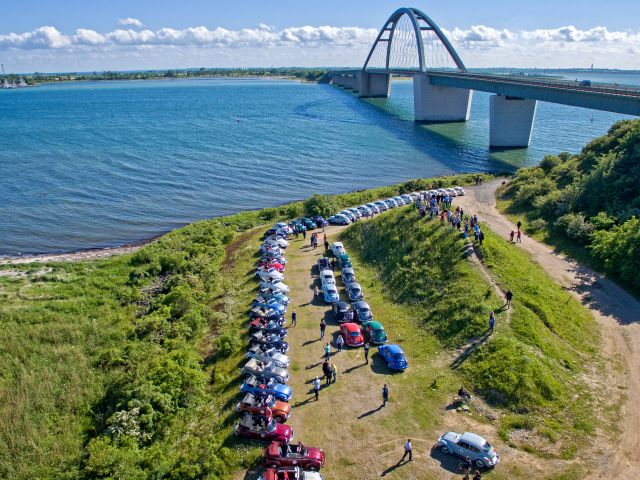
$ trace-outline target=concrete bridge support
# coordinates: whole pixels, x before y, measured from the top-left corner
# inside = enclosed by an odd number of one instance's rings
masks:
[[[530,142],[531,134],[537,105],[537,101],[529,99],[499,95],[494,95],[490,97],[490,147],[506,148],[509,147],[528,147]]]
[[[357,81],[359,97],[368,98],[387,98],[390,96],[391,78],[391,74],[377,73],[370,73],[362,71],[357,74]]]
[[[430,77],[424,74],[417,74],[413,76],[414,96],[414,115],[416,121],[451,122],[461,122],[469,120],[472,95],[472,90],[430,84]]]

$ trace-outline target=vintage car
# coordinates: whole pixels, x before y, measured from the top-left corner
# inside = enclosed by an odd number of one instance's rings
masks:
[[[266,321],[261,318],[258,318],[253,320],[250,324],[250,331],[253,332],[260,331],[269,334],[275,334],[283,338],[287,336],[288,332],[286,328],[284,328],[280,322],[275,320]]]
[[[331,284],[327,283],[322,286],[322,290],[323,296],[325,302],[330,304],[339,301],[339,295],[335,284]]]
[[[348,320],[347,314],[349,311],[349,307],[347,303],[343,301],[339,301],[334,303],[332,307],[333,317],[337,322],[342,323]]]
[[[267,311],[272,310],[282,315],[286,312],[287,307],[276,300],[272,299],[265,301],[261,301],[257,298],[252,304],[252,308],[258,308],[264,310],[262,311]]]
[[[262,332],[258,331],[252,334],[249,339],[249,345],[261,345],[269,347],[273,347],[282,353],[286,353],[289,347],[287,342],[283,340],[281,336],[274,334],[266,334]]]
[[[324,466],[325,460],[325,455],[322,449],[306,446],[301,443],[295,444],[284,444],[276,442],[272,442],[262,453],[262,461],[265,466],[273,468],[297,466],[305,470],[313,470],[318,471]]]
[[[348,225],[352,222],[351,221],[346,215],[341,214],[337,214],[337,215],[330,216],[328,220],[330,224],[335,225]]]
[[[289,367],[290,361],[289,357],[279,352],[274,348],[263,348],[259,345],[255,345],[250,348],[246,354],[246,358],[253,358],[259,361],[271,361],[276,365],[283,368]]]
[[[369,321],[373,320],[373,316],[370,307],[368,303],[362,300],[360,300],[353,303],[351,308],[354,312],[355,319],[362,323],[362,322]]]
[[[348,254],[344,253],[340,253],[342,254],[337,255],[337,261],[341,269],[352,267],[352,263],[350,258]]]
[[[306,471],[298,467],[282,467],[277,469],[267,468],[263,474],[259,476],[257,480],[324,480],[324,477],[319,472],[313,471]]]
[[[319,277],[323,286],[326,284],[331,284],[335,285],[336,281],[332,270],[324,270],[319,273]]]
[[[259,261],[256,266],[257,271],[258,270],[268,270],[272,268],[281,273],[285,271],[285,265],[280,263],[279,262],[275,260],[270,260],[272,261]]]
[[[259,285],[261,289],[277,290],[285,294],[289,293],[289,287],[285,284],[284,283],[279,281],[271,282],[262,280]]]
[[[257,269],[256,274],[260,280],[271,282],[279,282],[284,280],[284,274],[272,267],[267,269]]]
[[[274,379],[280,383],[287,383],[290,377],[289,373],[286,369],[277,366],[272,362],[262,362],[255,359],[251,359],[240,369],[242,374],[255,376],[259,378]]]
[[[247,438],[257,439],[287,443],[293,438],[293,431],[290,426],[276,422],[273,418],[261,416],[253,416],[248,413],[244,413],[243,417],[236,426],[234,431],[236,435]]]
[[[381,323],[377,321],[365,321],[362,325],[362,330],[366,339],[367,339],[370,344],[379,345],[383,344],[387,342],[387,336]]]
[[[319,272],[321,272],[325,270],[331,270],[330,261],[331,260],[327,257],[320,257],[317,262],[317,267]]]
[[[389,344],[385,345],[378,346],[378,353],[386,363],[389,369],[399,371],[404,371],[408,367],[408,363],[406,359],[405,355],[401,347],[395,344]]]
[[[362,346],[364,343],[364,338],[359,327],[356,323],[348,322],[340,325],[340,332],[347,346],[356,347]]]
[[[250,320],[261,319],[267,321],[274,321],[281,322],[283,325],[285,321],[283,315],[274,310],[265,310],[258,307],[255,307],[250,310],[249,315]]]
[[[343,284],[346,285],[350,283],[356,282],[356,279],[354,269],[351,267],[344,267],[341,271],[341,276]]]
[[[285,423],[291,413],[291,406],[289,403],[277,400],[272,396],[268,395],[264,397],[258,397],[248,392],[237,405],[236,410],[240,413],[246,412],[254,416],[258,415],[271,416],[279,423]]]
[[[482,437],[476,434],[468,432],[461,434],[453,432],[447,432],[439,438],[437,444],[443,453],[456,455],[462,458],[468,458],[479,468],[486,468],[495,466],[499,461],[499,456],[491,445]]]
[[[345,251],[343,244],[340,242],[333,242],[330,247],[333,254],[333,255],[337,257],[342,254],[346,252]]]
[[[290,301],[289,297],[283,293],[278,291],[273,291],[266,289],[259,291],[256,297],[256,302],[266,302],[270,300],[274,300],[283,305],[289,305]]]
[[[292,389],[287,385],[282,384],[272,379],[265,381],[252,376],[247,378],[240,387],[240,391],[244,393],[250,393],[257,397],[265,397],[270,395],[279,400],[287,402],[289,401],[292,395]]]
[[[363,293],[361,288],[359,284],[355,282],[344,285],[349,299],[352,303],[363,299]]]

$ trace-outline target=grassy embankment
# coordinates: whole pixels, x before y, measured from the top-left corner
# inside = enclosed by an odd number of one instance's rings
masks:
[[[613,125],[607,134],[592,141],[577,156],[564,153],[557,156],[546,156],[539,166],[519,170],[511,183],[499,191],[498,207],[515,221],[522,219],[525,232],[537,240],[546,242],[568,255],[609,274],[627,288],[640,292],[640,197],[637,186],[637,180],[640,175],[640,120],[618,122]]]
[[[234,396],[238,382],[236,367],[243,344],[240,327],[251,295],[245,285],[254,250],[238,258],[238,269],[223,269],[227,248],[256,226],[302,215],[303,203],[297,203],[195,223],[167,235],[133,254],[89,262],[39,264],[0,267],[0,436],[0,476],[11,479],[42,478],[219,478],[253,460],[255,451],[248,454],[229,439]],[[330,203],[338,208],[419,188],[471,183],[472,175],[409,182],[405,184],[330,197]]]
[[[384,300],[412,308],[416,335],[431,334],[445,347],[464,349],[472,338],[480,339],[481,345],[470,353],[452,359],[452,368],[459,371],[473,389],[491,404],[502,409],[499,421],[500,434],[505,440],[526,450],[547,457],[572,458],[595,427],[593,417],[593,399],[582,377],[587,367],[594,364],[598,339],[596,326],[589,314],[573,297],[552,282],[541,269],[522,251],[512,247],[485,228],[486,240],[480,250],[483,260],[504,291],[510,287],[515,294],[510,323],[504,311],[499,314],[496,331],[488,340],[485,335],[489,310],[499,310],[503,303],[476,268],[465,257],[465,244],[459,233],[435,221],[420,221],[416,210],[400,210],[346,230],[343,237],[351,252],[357,253],[357,259],[378,272],[374,282],[382,283]],[[533,433],[531,442],[510,441],[510,435],[515,429]]]

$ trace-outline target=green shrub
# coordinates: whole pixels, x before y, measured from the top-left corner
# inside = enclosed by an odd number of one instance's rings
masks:
[[[336,213],[340,208],[335,196],[331,195],[322,195],[316,194],[304,201],[304,211],[306,215],[312,216],[319,215],[327,218]]]
[[[557,227],[563,230],[567,237],[585,244],[589,239],[594,230],[593,225],[585,221],[584,215],[577,213],[568,213],[558,218],[554,224]]]

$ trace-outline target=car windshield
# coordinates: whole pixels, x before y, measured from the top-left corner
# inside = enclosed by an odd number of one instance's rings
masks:
[[[404,360],[404,355],[401,353],[397,353],[393,355],[393,357],[394,359],[399,361]]]
[[[355,337],[361,336],[360,335],[360,333],[356,331],[352,331],[351,333],[350,331],[350,336]]]
[[[485,442],[485,443],[482,447],[483,450],[488,453],[489,452],[491,451],[492,447],[488,442]]]

